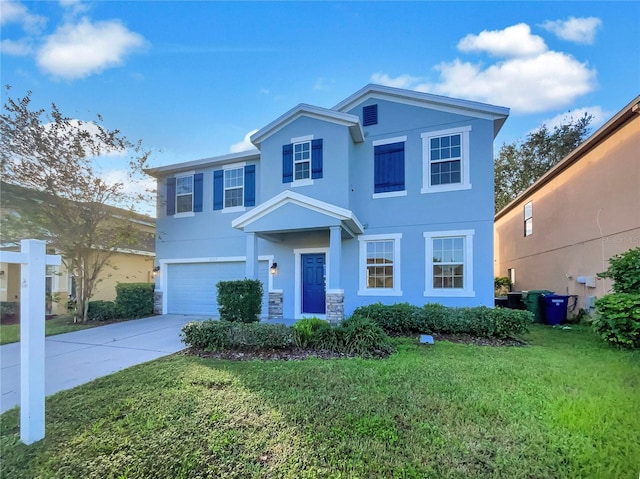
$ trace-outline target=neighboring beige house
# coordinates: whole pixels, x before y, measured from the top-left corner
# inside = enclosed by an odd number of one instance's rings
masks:
[[[514,290],[549,289],[559,294],[578,295],[578,308],[589,311],[593,306],[593,301],[611,290],[611,281],[597,278],[596,274],[606,270],[612,256],[640,246],[640,96],[638,96],[516,199],[495,215],[494,276],[509,276],[514,282]]]
[[[108,264],[103,269],[91,300],[114,300],[116,295],[115,286],[122,282],[153,282],[153,273],[155,254],[155,218],[143,215],[136,215],[131,221],[144,233],[143,238],[135,249],[130,248],[119,250],[111,256]],[[47,267],[46,289],[49,296],[46,306],[47,314],[61,314],[66,312],[66,306],[69,295],[75,295],[75,281],[73,277],[64,265],[56,267]],[[20,265],[14,264],[0,263],[0,302],[20,302]],[[20,212],[13,208],[12,196],[30,194],[30,190],[3,182],[1,186],[2,204],[1,215],[12,214],[17,216]],[[14,243],[8,243],[2,237],[1,248],[7,250],[16,250],[20,247]],[[113,215],[124,214],[124,210],[113,208]],[[48,248],[48,254],[58,254],[54,249]],[[58,301],[51,301],[51,297]]]

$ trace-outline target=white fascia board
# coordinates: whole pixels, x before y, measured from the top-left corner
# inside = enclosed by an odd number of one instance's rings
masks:
[[[259,148],[259,146],[264,140],[300,117],[305,116],[323,121],[327,121],[348,127],[352,137],[355,142],[360,142],[364,141],[364,134],[360,125],[360,121],[358,116],[306,104],[300,104],[290,110],[255,133],[250,137],[250,141]]]
[[[473,117],[494,121],[497,133],[509,114],[509,108],[503,107],[467,100],[452,98],[443,96],[373,84],[369,84],[335,106],[332,110],[341,111],[347,111],[371,98],[386,100],[452,113],[463,114]]]
[[[176,173],[199,168],[219,165],[236,162],[257,160],[261,159],[259,150],[255,149],[237,153],[233,153],[219,156],[172,164],[155,168],[145,169],[144,172],[153,177],[160,178],[172,173]]]
[[[352,211],[288,190],[286,190],[232,221],[232,227],[242,229],[254,221],[263,217],[288,203],[294,204],[325,215],[347,222],[350,229],[359,235],[364,230],[363,226],[355,216]]]

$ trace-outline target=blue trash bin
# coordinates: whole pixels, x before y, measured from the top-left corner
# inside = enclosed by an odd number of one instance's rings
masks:
[[[569,296],[549,294],[542,296],[542,298],[544,305],[544,315],[545,323],[549,325],[556,325],[566,321],[567,315],[567,309]]]

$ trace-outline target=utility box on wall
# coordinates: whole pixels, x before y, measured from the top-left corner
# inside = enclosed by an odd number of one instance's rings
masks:
[[[579,276],[576,278],[576,282],[580,284],[585,284],[585,286],[592,288],[596,288],[596,277],[592,276]]]

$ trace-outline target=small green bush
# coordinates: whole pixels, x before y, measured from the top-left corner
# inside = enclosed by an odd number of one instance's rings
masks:
[[[262,308],[263,284],[258,280],[243,279],[245,280],[227,281],[221,281],[217,283],[217,298],[219,311],[221,320],[233,322],[237,321],[247,323],[254,322],[258,322]]]
[[[630,294],[640,293],[640,247],[629,250],[621,254],[613,256],[609,261],[610,267],[604,272],[597,275],[600,277],[613,279],[613,291],[617,293],[632,293]]]
[[[640,294],[624,293],[612,293],[596,300],[596,314],[592,324],[594,331],[610,344],[630,348],[640,348]]]
[[[212,320],[207,320],[200,322],[196,321],[188,323],[183,327],[181,336],[184,343],[193,347],[209,351],[229,349],[281,349],[290,346],[292,339],[292,330],[281,324],[231,322],[223,320],[218,321]]]
[[[315,317],[305,318],[295,323],[292,327],[294,331],[293,338],[294,344],[299,347],[304,348],[308,347],[310,344],[313,336],[321,329],[331,328],[330,324],[325,320]]]
[[[118,315],[123,318],[139,318],[153,315],[153,309],[154,283],[120,283],[116,285],[116,299],[115,303]]]
[[[88,320],[97,321],[102,321],[114,319],[119,318],[120,316],[115,302],[111,301],[106,301],[99,300],[95,301],[90,301],[88,307]]]
[[[394,351],[394,347],[387,335],[381,327],[369,318],[354,316],[341,323],[339,327],[342,331],[342,336],[344,352],[364,356],[369,356],[375,353],[379,353],[388,354]]]
[[[327,328],[321,328],[314,332],[309,342],[309,347],[319,350],[337,352],[345,352],[344,341],[344,330],[340,327],[328,325],[330,326]]]
[[[353,317],[362,317],[367,318],[383,328],[386,333],[392,335],[403,335],[424,332],[424,320],[422,312],[419,308],[408,303],[399,303],[391,305],[385,305],[381,303],[375,303],[373,304],[356,308],[353,313]]]
[[[422,312],[424,324],[424,333],[433,332],[443,332],[447,329],[447,325],[450,312],[448,307],[446,307],[438,303],[427,303],[422,308]]]
[[[533,323],[534,317],[533,313],[528,311],[505,308],[495,308],[490,310],[491,328],[491,335],[500,338],[505,339],[510,337],[522,335],[528,331],[528,326]]]

